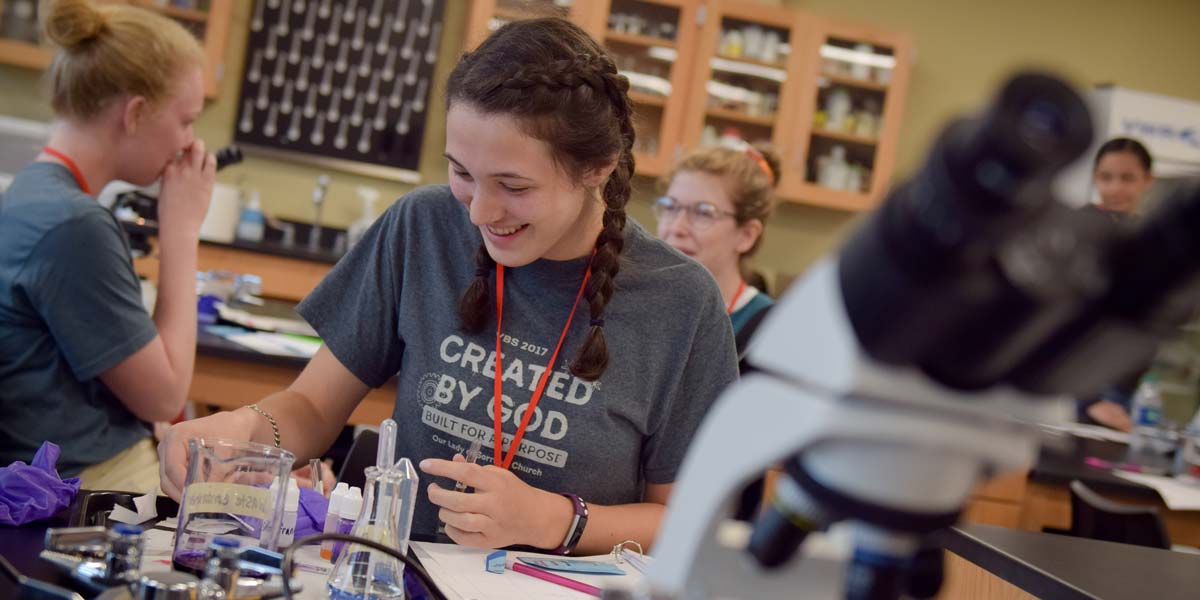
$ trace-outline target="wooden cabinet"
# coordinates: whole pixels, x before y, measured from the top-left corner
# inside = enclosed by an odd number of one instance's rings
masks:
[[[657,177],[665,176],[681,153],[680,140],[682,136],[695,61],[699,32],[695,25],[700,4],[695,0],[612,0],[604,10],[608,17],[602,35],[598,38],[613,56],[618,68],[631,82],[630,97],[634,104],[636,137],[634,149],[637,174]]]
[[[783,200],[853,211],[870,208],[880,199],[891,179],[912,54],[912,43],[906,34],[816,16],[799,10],[747,0],[628,0],[562,1],[474,0],[468,26],[467,48],[474,47],[502,22],[533,15],[558,14],[574,20],[605,45],[631,83],[631,96],[637,110],[637,174],[661,178],[688,149],[718,142],[724,136],[771,143],[779,153],[783,165],[777,194]]]
[[[800,105],[799,94],[804,68],[798,48],[803,47],[802,15],[795,10],[748,1],[714,1],[707,2],[689,90],[689,107],[686,114],[681,141],[685,149],[714,144],[721,138],[738,138],[752,143],[769,142],[783,155],[785,150],[792,147],[794,108]]]
[[[123,3],[132,4],[164,15],[174,19],[195,35],[202,43],[206,57],[205,76],[205,93],[207,98],[216,98],[223,68],[223,58],[231,21],[233,0],[206,0],[197,4],[207,7],[203,10],[182,8],[154,0],[102,0],[103,3]],[[40,70],[48,67],[54,55],[54,48],[41,40],[37,28],[37,10],[41,9],[37,0],[8,0],[0,3],[3,9],[0,13],[0,62]]]
[[[783,149],[785,166],[778,191],[783,198],[845,210],[861,210],[873,206],[885,192],[891,178],[907,86],[912,44],[908,36],[867,26],[847,24],[827,19],[808,18],[799,62],[802,66],[796,106],[785,106],[787,128],[793,137]]]
[[[605,23],[604,2],[596,0],[471,0],[465,42],[466,49],[474,48],[490,34],[506,22],[522,19],[551,16],[558,16],[567,18],[584,28],[595,38],[599,39]]]

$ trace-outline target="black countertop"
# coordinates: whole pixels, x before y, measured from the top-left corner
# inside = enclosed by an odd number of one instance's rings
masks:
[[[279,230],[268,230],[266,238],[261,242],[249,242],[236,239],[229,243],[201,240],[201,244],[249,251],[288,258],[331,264],[336,264],[343,254],[330,249],[334,246],[334,241],[339,234],[344,234],[346,230],[322,227],[321,234],[322,247],[314,250],[302,243],[287,245],[280,243]],[[158,236],[158,227],[122,220],[122,225],[130,236]],[[304,235],[296,234],[296,239],[307,240],[307,226],[305,224]]]
[[[1096,457],[1109,462],[1121,462],[1129,446],[1120,443],[1069,436],[1067,440],[1054,444],[1042,444],[1037,461],[1028,478],[1035,482],[1067,485],[1076,478],[1099,493],[1109,492],[1158,500],[1159,494],[1151,488],[1121,478],[1104,469],[1088,466],[1085,461],[1089,457]]]
[[[943,547],[1037,597],[1061,600],[1194,600],[1200,596],[1200,556],[1144,547],[983,525],[963,525],[939,534],[938,541]]]
[[[197,353],[203,355],[255,363],[265,365],[287,367],[302,370],[310,360],[306,358],[267,354],[256,351],[221,337],[206,330],[205,326],[201,326],[197,335]]]

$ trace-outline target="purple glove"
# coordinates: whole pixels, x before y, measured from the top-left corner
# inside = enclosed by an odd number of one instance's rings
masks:
[[[313,489],[301,487],[294,538],[298,540],[304,537],[323,532],[324,524],[328,507],[328,499]]]
[[[55,467],[61,448],[47,440],[39,449],[29,466],[20,460],[0,469],[0,524],[13,526],[20,525],[52,516],[71,504],[79,489],[80,478],[61,479]]]

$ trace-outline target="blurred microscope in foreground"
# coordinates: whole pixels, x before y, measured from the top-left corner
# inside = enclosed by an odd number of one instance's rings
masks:
[[[607,591],[606,598],[928,598],[936,595],[942,580],[942,551],[929,543],[931,534],[956,523],[972,489],[986,476],[1032,463],[1039,443],[1035,422],[1060,420],[1069,412],[1066,397],[1089,395],[1145,364],[1157,343],[1190,315],[1200,294],[1200,181],[1181,187],[1135,229],[1083,218],[1051,197],[1051,178],[1089,148],[1092,120],[1080,96],[1063,82],[1045,74],[1025,73],[1010,79],[983,113],[951,123],[940,135],[920,172],[895,188],[838,253],[817,264],[787,292],[752,342],[748,361],[758,369],[723,394],[696,436],[681,471],[655,550],[648,588],[635,593]],[[785,468],[769,507],[744,537],[724,535],[733,500],[749,479],[776,463]],[[845,544],[831,552],[820,533],[834,525]]]

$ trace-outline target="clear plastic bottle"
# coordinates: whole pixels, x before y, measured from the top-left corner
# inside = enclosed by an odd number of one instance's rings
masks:
[[[338,523],[340,516],[340,508],[345,499],[349,497],[350,489],[347,483],[343,482],[338,482],[331,494],[323,528],[323,534],[330,534],[336,532]],[[333,561],[333,550],[334,542],[331,540],[326,540],[321,542],[320,555],[323,559]]]
[[[284,512],[277,544],[280,550],[284,549],[293,544],[299,508],[299,500],[300,492],[297,480],[293,478],[289,477],[284,504]]]
[[[361,217],[350,225],[347,232],[348,238],[348,247],[353,247],[363,236],[377,218],[376,205],[380,194],[377,189],[366,186],[359,186],[357,192],[362,204],[363,208]]]
[[[1135,427],[1149,427],[1156,428],[1160,425],[1162,418],[1162,400],[1158,384],[1158,376],[1153,373],[1147,373],[1142,379],[1134,395],[1133,402],[1133,420]]]
[[[846,160],[846,149],[840,145],[834,145],[831,149],[827,159],[819,166],[818,183],[824,187],[841,190],[847,187],[849,176],[849,166]]]
[[[1138,465],[1151,472],[1165,472],[1171,465],[1165,454],[1170,449],[1163,447],[1164,433],[1161,429],[1163,404],[1157,374],[1147,373],[1142,379],[1132,399],[1132,414],[1133,428],[1131,432],[1127,461]]]
[[[242,209],[240,218],[236,230],[236,238],[252,242],[262,242],[265,231],[265,219],[262,211],[260,197],[258,191],[252,191],[248,205]]]
[[[403,554],[407,552],[419,480],[416,470],[408,458],[402,458],[391,467],[384,469],[373,467],[367,469],[367,484],[361,512],[350,534],[380,543]],[[387,600],[404,598],[403,563],[388,555],[359,545],[347,544],[327,580],[328,597],[334,600]]]
[[[355,486],[350,488],[348,493],[340,505],[335,533],[350,534],[363,507],[363,496],[359,487]],[[335,541],[332,550],[332,558],[335,562],[340,558],[345,542]]]

